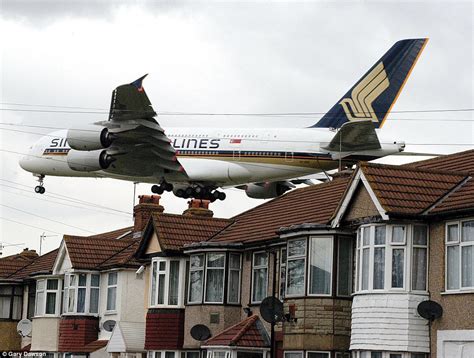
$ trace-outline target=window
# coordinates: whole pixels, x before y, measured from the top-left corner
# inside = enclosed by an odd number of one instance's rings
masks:
[[[22,296],[23,288],[20,286],[4,285],[0,285],[0,319],[20,320],[22,312]]]
[[[415,225],[413,228],[413,242],[412,265],[412,290],[424,291],[427,289],[426,285],[427,281],[426,272],[427,274],[427,256],[428,242],[427,227],[420,225]]]
[[[107,283],[107,297],[106,310],[109,311],[115,311],[116,309],[117,284],[118,280],[118,273],[116,272],[110,272],[109,274],[108,272]]]
[[[284,247],[280,250],[280,289],[279,293],[281,301],[285,298],[286,280],[286,273],[287,253],[287,249],[288,248]]]
[[[98,307],[100,288],[100,274],[83,273],[65,274],[64,297],[64,312],[69,314],[73,313],[82,314],[98,314]]]
[[[234,303],[238,304],[240,301],[240,284],[241,262],[241,254],[235,254],[231,253],[229,256],[229,268],[228,291],[228,296],[227,303]]]
[[[341,296],[349,296],[352,292],[352,282],[351,278],[352,266],[352,242],[351,238],[345,237],[340,237],[338,240],[338,267],[337,290],[337,294]]]
[[[206,278],[205,301],[207,303],[223,303],[224,299],[224,282],[225,260],[225,253],[208,253],[206,256]]]
[[[301,351],[285,351],[284,353],[284,357],[287,358],[303,358],[303,352]]]
[[[190,260],[190,268],[189,291],[189,295],[188,302],[191,303],[201,302],[202,298],[204,278],[204,262],[205,254],[199,254],[197,255],[191,255]]]
[[[310,275],[309,280],[309,294],[318,295],[330,295],[331,293],[332,272],[333,256],[333,241],[332,237],[311,237],[310,242],[310,254],[309,271]]]
[[[36,298],[35,316],[50,315],[59,315],[60,297],[60,279],[41,279],[37,281]]]
[[[184,305],[183,292],[182,286],[184,281],[183,278],[185,267],[185,259],[158,258],[153,260],[152,265],[152,280],[151,285],[152,289],[150,306],[180,306]]]
[[[453,290],[474,289],[474,220],[452,223],[448,223],[446,227],[446,290]]]
[[[265,252],[257,252],[253,254],[252,279],[252,303],[261,302],[267,295],[268,268],[268,254]]]
[[[314,352],[308,351],[307,354],[307,358],[330,358],[330,352]]]
[[[287,288],[286,292],[287,296],[305,295],[305,277],[306,255],[306,246],[307,242],[306,239],[297,239],[288,241],[287,262]]]

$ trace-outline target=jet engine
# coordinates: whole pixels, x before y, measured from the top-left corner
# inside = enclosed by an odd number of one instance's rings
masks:
[[[264,199],[273,198],[279,196],[283,194],[287,191],[291,189],[291,184],[287,182],[265,182],[267,183],[255,184],[248,184],[245,189],[247,197],[258,199]]]
[[[67,133],[67,141],[70,147],[73,149],[81,151],[91,151],[95,150],[108,148],[112,143],[115,138],[113,134],[109,132],[107,128],[102,127],[98,126],[91,126],[86,128],[80,129],[69,129]]]
[[[106,150],[82,151],[75,150],[71,149],[68,153],[66,158],[68,166],[73,170],[78,171],[89,172],[107,169],[110,165],[116,159],[106,153]]]

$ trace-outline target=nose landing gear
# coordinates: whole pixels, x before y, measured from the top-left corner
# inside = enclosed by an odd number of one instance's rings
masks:
[[[39,185],[37,185],[34,189],[35,193],[40,194],[44,194],[46,190],[45,190],[44,186],[44,182],[43,181],[45,176],[43,175],[37,175],[38,179]]]

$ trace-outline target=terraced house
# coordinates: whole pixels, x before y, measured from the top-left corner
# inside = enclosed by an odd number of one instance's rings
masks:
[[[40,258],[30,251],[5,259],[7,263],[1,269],[0,287],[10,287],[2,307],[11,307],[0,338],[14,349],[30,344],[31,351],[46,351],[56,355],[129,356],[147,355],[152,358],[267,358],[271,353],[280,358],[466,358],[474,356],[474,195],[474,150],[402,166],[362,164],[351,173],[338,175],[330,182],[292,191],[229,219],[215,218],[206,201],[190,201],[190,207],[181,215],[165,213],[158,196],[143,196],[135,209],[135,223],[133,227],[90,237],[65,237],[59,249]],[[274,329],[261,315],[261,303],[267,296],[274,296],[283,302],[283,314],[278,316]],[[32,338],[19,339],[12,330],[18,319],[27,317],[33,320]],[[443,309],[429,317],[418,306],[427,302]]]

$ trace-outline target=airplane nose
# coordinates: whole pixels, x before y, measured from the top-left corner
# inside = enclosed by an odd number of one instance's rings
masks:
[[[19,164],[22,169],[27,170],[27,165],[28,157],[29,156],[25,155],[19,160]]]

